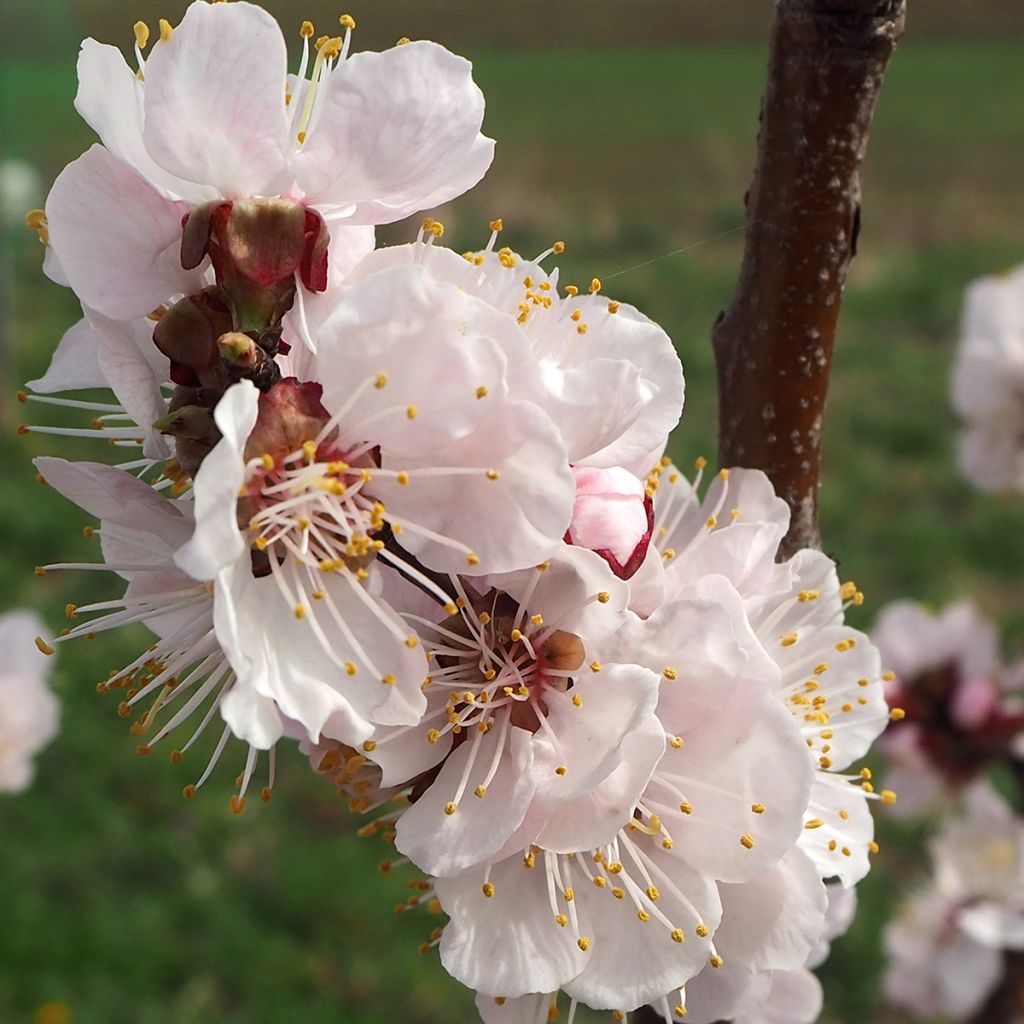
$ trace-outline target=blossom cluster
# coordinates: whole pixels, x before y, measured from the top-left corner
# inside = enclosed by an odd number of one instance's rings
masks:
[[[42,565],[38,571],[105,567],[127,583],[122,599],[68,606],[74,624],[41,650],[133,623],[145,623],[155,640],[105,681],[146,754],[184,731],[176,762],[213,727],[214,752],[186,796],[205,783],[232,736],[247,749],[232,807],[242,809],[262,764],[270,797],[277,743],[295,742],[368,820],[360,832],[381,837],[424,875],[418,897],[449,917],[432,940],[447,971],[474,990],[485,1021],[543,1021],[559,997],[624,1014],[649,1003],[669,1020],[814,1021],[821,995],[810,969],[853,911],[849,889],[866,874],[874,845],[869,800],[893,800],[854,765],[889,720],[878,650],[843,618],[861,594],[813,549],[777,562],[790,513],[762,473],[740,469],[687,479],[663,453],[684,406],[683,368],[665,331],[630,305],[563,282],[550,263],[562,242],[530,260],[499,244],[499,219],[483,249],[459,254],[442,246],[443,225],[428,216],[413,243],[375,249],[374,228],[459,196],[482,177],[493,154],[470,64],[434,43],[404,41],[382,53],[351,53],[353,18],[343,15],[338,37],[320,37],[304,22],[299,74],[288,76],[286,45],[275,23],[258,6],[196,2],[153,43],[138,24],[135,70],[115,48],[87,41],[80,54],[78,108],[102,140],[62,172],[34,222],[46,243],[46,272],[75,291],[84,310],[25,399],[94,413],[93,432],[126,457],[115,465],[41,457],[36,467],[50,485],[94,517],[103,562]],[[58,393],[107,386],[115,400],[102,406]]]
[[[890,959],[885,981],[888,1000],[922,1019],[939,1015],[955,1021],[971,1019],[984,1005],[1003,977],[1005,952],[1024,950],[1024,824],[986,782],[980,780],[966,791],[962,813],[947,820],[932,842],[933,880],[913,896],[885,931],[885,946]]]
[[[914,816],[956,807],[962,794],[994,764],[1019,759],[1024,752],[1024,696],[1021,691],[1024,663],[1005,664],[1000,656],[996,630],[970,602],[957,602],[935,613],[914,602],[904,600],[891,603],[881,610],[871,635],[892,675],[885,683],[888,699],[905,714],[883,735],[878,746],[887,759],[888,781],[901,794],[896,812],[903,816]]]

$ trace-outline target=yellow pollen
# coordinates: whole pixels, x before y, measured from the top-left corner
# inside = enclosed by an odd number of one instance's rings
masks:
[[[448,802],[445,806],[445,814],[449,816],[454,815],[458,806],[453,802]]]
[[[871,841],[868,845],[869,851],[873,854],[877,854],[880,848],[877,842]]]
[[[804,827],[805,829],[810,830],[816,829],[822,827],[824,823],[823,819],[815,818],[805,822]]]
[[[666,679],[671,680],[675,680],[678,674],[676,669],[672,666],[668,666],[663,670],[663,674]]]
[[[702,938],[707,938],[711,932],[704,923],[700,923],[695,927],[695,931],[698,936]]]
[[[438,741],[440,736],[439,730],[432,728],[427,733],[428,742],[435,745]]]
[[[703,470],[707,465],[708,463],[706,458],[702,456],[698,456],[695,462],[695,468],[699,471]]]
[[[474,791],[475,796],[482,799],[486,794],[487,791],[485,786],[479,784]]]
[[[763,814],[765,811],[765,806],[760,803],[755,803],[751,805],[751,811],[756,814]]]
[[[307,610],[305,606],[301,604],[296,604],[294,607],[294,614],[296,619],[302,619],[305,617]]]
[[[647,888],[646,893],[648,897],[652,902],[656,902],[660,898],[660,894],[655,886],[652,885]]]
[[[676,928],[669,934],[674,942],[679,943],[684,942],[685,937],[684,933],[680,928]]]
[[[349,676],[354,676],[357,671],[356,665],[351,662],[346,662],[344,667],[346,672]]]
[[[499,232],[503,230],[503,220],[500,218],[496,218],[489,223],[489,227],[492,231]]]
[[[565,244],[564,241],[555,241],[552,246],[552,250],[554,254],[558,255],[564,252],[565,248]]]
[[[362,749],[366,752],[371,752],[375,749],[377,745],[375,741],[371,740],[366,740],[362,745]]]
[[[724,962],[723,958],[720,955],[716,954],[711,957],[709,961],[712,967],[716,969],[720,968]]]
[[[555,770],[555,773],[560,776],[565,776],[567,773],[567,766],[563,765],[559,765]]]
[[[597,599],[599,603],[605,604],[610,601],[610,593],[606,591],[602,591],[597,594]]]
[[[563,914],[556,914],[555,919],[556,923],[561,927],[565,927],[568,922],[568,917]]]
[[[351,15],[346,13],[341,15],[339,18],[339,22],[341,26],[349,30],[355,29],[356,25],[355,19]]]
[[[480,385],[482,386],[477,387],[475,393],[477,399],[481,399],[487,396],[489,392],[486,386]]]
[[[51,656],[55,653],[54,648],[47,644],[41,637],[37,636],[34,641],[37,648],[41,653],[47,656]]]
[[[571,699],[574,707],[581,707],[583,703],[582,698],[578,693],[574,693]]]
[[[881,803],[888,805],[892,805],[896,803],[897,799],[897,794],[891,790],[883,790],[880,794]]]
[[[141,20],[134,23],[134,32],[136,43],[140,49],[145,49],[148,43],[150,35],[150,30],[147,24]]]
[[[531,616],[531,621],[534,625],[539,626],[543,624],[543,616],[540,614],[536,614]]]
[[[620,900],[624,898],[624,890],[618,887],[613,887],[611,890],[613,897]]]
[[[409,475],[407,471],[399,471],[396,477],[398,484],[403,486],[408,485],[409,481]]]
[[[171,24],[165,19],[160,18],[159,21],[159,29],[161,41],[167,41],[171,38],[173,30]]]
[[[466,559],[467,563],[474,566],[479,564],[480,560],[478,555],[473,552],[467,553]]]
[[[608,312],[611,314],[616,314],[619,310],[621,304],[617,301],[610,301],[608,304]]]
[[[394,686],[396,683],[396,679],[394,675],[390,674],[385,674],[381,680],[382,684],[389,686]]]
[[[789,647],[793,645],[797,642],[798,638],[797,634],[793,632],[787,632],[781,636],[779,641],[781,646],[785,647]]]
[[[679,806],[681,813],[689,815],[693,812],[693,807],[691,803],[687,801],[682,801]]]
[[[601,671],[601,663],[597,661],[594,661],[590,663],[589,667],[592,672],[596,673]]]
[[[755,846],[755,840],[751,835],[747,834],[740,835],[740,845],[749,850]]]
[[[304,20],[300,27],[300,34],[301,38],[306,39],[312,38],[314,34],[315,30],[313,23],[308,20]]]
[[[495,888],[493,884],[489,882],[483,884],[482,888],[482,892],[485,897],[490,898],[494,896]]]
[[[650,920],[650,915],[645,909],[640,909],[637,913],[637,917],[641,922],[645,923]]]
[[[577,327],[577,332],[580,336],[588,332],[588,325],[584,323],[580,323]]]
[[[388,382],[388,374],[382,370],[381,372],[377,373],[374,379],[374,387],[378,389],[384,388]]]
[[[396,45],[408,45],[411,41],[409,37],[405,37],[403,36],[396,41]]]
[[[674,1015],[680,1018],[684,1018],[687,1014],[687,1009],[685,1005],[681,1004],[677,1004],[674,1008]]]
[[[890,719],[893,721],[899,721],[905,718],[906,714],[905,710],[898,707],[896,707],[890,710]]]

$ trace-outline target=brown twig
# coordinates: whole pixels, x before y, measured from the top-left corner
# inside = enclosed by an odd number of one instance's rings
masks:
[[[740,280],[729,307],[717,320],[712,337],[718,370],[720,420],[719,463],[764,469],[794,515],[781,558],[802,547],[820,545],[817,504],[822,424],[837,323],[848,265],[855,251],[860,220],[860,170],[883,74],[905,23],[905,0],[777,0],[753,183],[746,199],[748,222]]]

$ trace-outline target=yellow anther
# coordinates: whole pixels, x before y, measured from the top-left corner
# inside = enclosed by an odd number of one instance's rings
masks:
[[[602,591],[597,594],[597,599],[599,603],[605,604],[610,601],[610,593],[606,591]]]
[[[500,218],[496,218],[489,223],[489,226],[492,231],[499,232],[503,230],[503,220]]]
[[[755,803],[751,805],[751,811],[756,814],[761,814],[765,813],[766,807],[761,803]]]
[[[565,244],[564,241],[555,241],[552,246],[552,250],[554,254],[558,255],[564,252],[565,248]]]
[[[388,382],[388,374],[383,371],[376,373],[374,380],[374,387],[378,389],[384,388]]]
[[[409,481],[409,473],[406,471],[401,471],[397,473],[396,479],[398,484],[403,486],[408,485]]]
[[[900,721],[904,719],[906,715],[906,713],[904,709],[897,707],[893,707],[890,712],[890,719],[893,721]]]
[[[565,887],[563,893],[564,897],[567,902],[572,902],[574,899],[574,890],[570,887]]]
[[[686,1006],[682,1004],[677,1004],[674,1008],[674,1015],[679,1018],[684,1018],[688,1012]]]
[[[600,672],[602,667],[600,662],[595,660],[596,661],[591,662],[589,666],[590,670],[595,673]]]
[[[721,967],[724,963],[723,959],[720,955],[716,954],[710,958],[709,962],[713,968],[717,969]]]
[[[599,888],[606,888],[607,884],[607,881],[605,877],[599,875],[595,877],[594,876],[593,881],[594,885]]]
[[[843,583],[840,589],[840,595],[843,600],[849,600],[853,598],[857,592],[857,588],[854,582],[850,581]]]
[[[637,913],[637,918],[643,923],[649,922],[650,918],[650,914],[644,909],[640,909]]]
[[[563,765],[558,765],[555,770],[555,773],[560,776],[565,776],[568,770],[567,766]]]
[[[427,733],[428,742],[432,744],[436,744],[439,740],[440,734],[438,730],[434,728],[430,728]]]
[[[740,845],[749,850],[754,848],[755,844],[754,838],[749,834],[744,834],[740,836]]]
[[[584,323],[580,323],[576,329],[578,334],[582,335],[586,334],[589,329],[588,325]]]
[[[472,566],[479,564],[480,560],[478,555],[473,552],[469,552],[466,557],[467,563]]]
[[[690,802],[686,801],[682,801],[679,806],[680,812],[687,815],[691,814],[693,811],[693,806]]]
[[[531,616],[531,621],[534,625],[538,626],[542,625],[544,620],[542,615],[538,613]]]
[[[351,15],[346,13],[341,15],[339,18],[339,22],[342,27],[349,30],[354,30],[356,27],[356,21]]]
[[[145,49],[148,43],[150,36],[150,30],[147,24],[140,20],[133,25],[136,43],[140,49]]]
[[[677,943],[683,943],[685,939],[684,931],[678,928],[674,928],[670,934],[673,941]]]
[[[165,19],[160,18],[159,21],[159,29],[161,41],[167,41],[171,38],[173,30],[171,24]]]
[[[445,814],[449,816],[454,815],[458,806],[453,802],[448,802],[445,806]]]
[[[782,647],[789,647],[793,645],[797,642],[798,638],[797,634],[794,632],[787,632],[780,637],[779,642]]]
[[[695,468],[699,471],[703,470],[707,466],[708,462],[706,458],[702,456],[698,456],[695,462]]]
[[[877,854],[880,848],[877,842],[871,840],[868,844],[869,853],[870,852],[873,854]]]
[[[493,897],[495,890],[493,883],[489,882],[485,882],[482,887],[482,891],[483,895],[487,898]]]
[[[655,902],[660,898],[660,894],[657,888],[653,884],[647,888],[646,893],[647,897],[653,902]]]
[[[695,927],[695,931],[698,936],[702,938],[707,938],[710,934],[709,928],[704,923],[700,923]]]
[[[313,23],[308,20],[304,20],[300,27],[300,36],[304,39],[310,39],[314,35],[315,29]]]
[[[353,676],[357,673],[357,668],[355,664],[351,662],[346,662],[344,667],[346,672],[349,676]]]
[[[296,604],[294,607],[294,614],[295,618],[300,620],[304,618],[307,612],[306,607],[302,604]]]
[[[574,297],[579,294],[579,289],[576,285],[565,285],[565,291],[568,297]]]
[[[623,899],[625,894],[623,889],[619,887],[612,887],[611,892],[614,898],[619,899]]]
[[[892,805],[896,803],[897,799],[897,794],[891,790],[883,790],[880,794],[881,803],[888,805]]]
[[[408,45],[411,41],[409,37],[405,37],[403,36],[396,41],[396,45]]]
[[[555,919],[556,923],[561,927],[565,927],[568,922],[568,917],[563,914],[556,914]]]
[[[678,736],[673,736],[670,741],[670,746],[674,749],[681,749],[684,745],[684,741],[682,737]]]
[[[47,656],[51,656],[55,653],[54,648],[45,642],[41,637],[37,636],[34,641],[37,649],[43,654]]]
[[[582,697],[578,693],[574,693],[571,699],[574,706],[578,708],[582,706],[583,702]]]
[[[819,818],[813,818],[804,823],[804,829],[813,830],[821,827],[824,825],[824,821]]]
[[[482,385],[476,388],[475,393],[477,399],[481,399],[487,396],[489,392],[486,386]]]
[[[611,314],[615,314],[619,311],[621,303],[617,301],[610,301],[608,304],[608,312]]]
[[[396,685],[396,677],[391,674],[385,674],[381,679],[381,683],[388,686],[392,686]]]
[[[676,679],[678,675],[677,671],[673,666],[668,666],[663,670],[663,674],[665,678],[671,681]]]
[[[601,280],[595,277],[592,280],[589,286],[589,291],[591,294],[595,294],[601,290],[602,285]]]

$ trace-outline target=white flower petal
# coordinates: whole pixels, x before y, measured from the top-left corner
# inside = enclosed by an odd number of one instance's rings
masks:
[[[98,355],[99,341],[87,319],[83,318],[65,332],[52,356],[50,363],[43,377],[28,382],[28,386],[37,393],[48,394],[68,390],[108,387],[108,380],[100,367]]]
[[[385,224],[456,197],[478,183],[491,163],[494,143],[480,134],[484,105],[483,97],[471,77],[472,64],[432,42],[419,41],[378,53],[357,53],[334,70],[329,79],[316,125],[294,165],[300,186],[318,203],[356,204],[353,223]]]
[[[149,153],[166,171],[192,182],[213,185],[227,199],[248,195],[274,194],[288,183],[283,179],[290,145],[285,96],[287,49],[278,25],[266,11],[249,3],[212,4],[195,0],[169,39],[156,41],[146,63],[144,143]]]
[[[203,287],[201,272],[183,270],[180,261],[181,222],[188,209],[184,204],[169,200],[114,158],[101,146],[95,145],[66,167],[56,179],[46,202],[50,244],[69,283],[83,303],[112,318],[128,320],[145,315],[173,295],[196,292]]]

